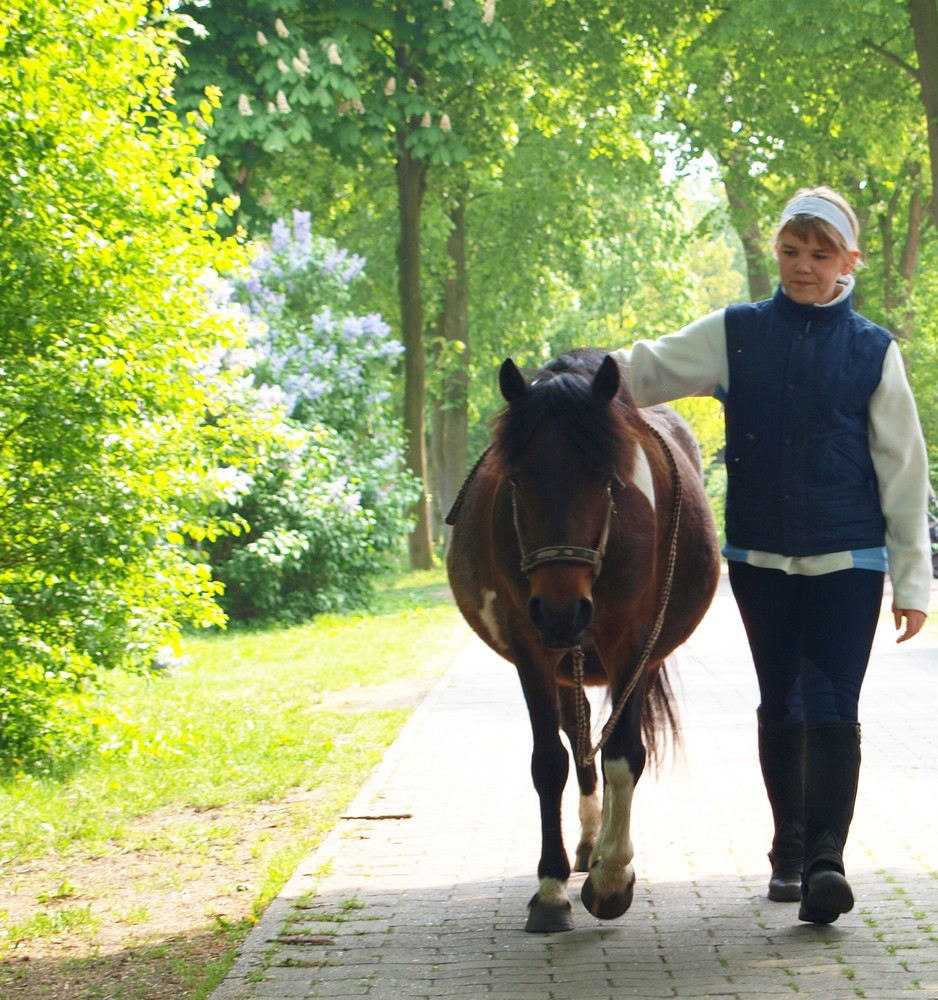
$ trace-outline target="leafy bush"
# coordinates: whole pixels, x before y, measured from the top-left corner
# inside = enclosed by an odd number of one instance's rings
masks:
[[[259,248],[246,274],[232,281],[232,297],[253,321],[252,370],[261,395],[279,394],[285,404],[294,434],[281,448],[270,450],[249,491],[223,512],[224,517],[241,517],[251,528],[245,536],[220,538],[208,551],[217,578],[225,584],[224,608],[235,619],[301,620],[319,612],[365,603],[373,580],[407,536],[409,512],[418,494],[414,480],[402,467],[402,430],[391,409],[391,386],[401,345],[389,337],[389,328],[377,314],[359,316],[349,311],[350,287],[365,263],[325,238],[313,237],[309,213],[296,211],[290,224],[280,219],[274,224],[268,247]]]
[[[40,770],[77,751],[89,728],[81,719],[82,695],[111,667],[146,670],[188,621],[205,626],[222,620],[211,570],[186,538],[216,536],[226,525],[206,512],[228,489],[215,455],[237,452],[238,422],[226,418],[228,376],[206,379],[203,364],[216,343],[245,337],[244,318],[210,308],[202,288],[205,271],[233,268],[241,252],[217,238],[205,189],[211,166],[199,158],[196,119],[181,121],[168,106],[177,62],[176,18],[141,0],[8,1],[0,16],[0,306],[0,766]],[[207,98],[201,117],[212,114]]]

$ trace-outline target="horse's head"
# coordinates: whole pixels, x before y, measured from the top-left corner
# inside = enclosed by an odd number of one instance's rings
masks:
[[[631,444],[624,432],[624,398],[620,397],[620,373],[614,359],[596,352],[578,353],[561,359],[529,384],[511,359],[505,361],[500,372],[500,388],[508,404],[499,421],[495,441],[510,488],[515,531],[521,552],[521,569],[529,583],[528,615],[546,647],[567,648],[578,645],[593,619],[592,585],[599,574],[615,511],[615,492],[621,487],[620,466],[628,458]]]

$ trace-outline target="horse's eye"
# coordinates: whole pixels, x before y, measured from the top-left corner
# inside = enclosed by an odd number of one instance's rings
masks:
[[[509,475],[508,480],[511,486],[516,489],[520,489],[521,485],[520,481],[518,477],[514,475]]]

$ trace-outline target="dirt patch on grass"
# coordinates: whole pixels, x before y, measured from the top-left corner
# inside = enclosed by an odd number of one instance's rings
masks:
[[[191,995],[209,968],[217,964],[250,927],[270,859],[297,841],[300,823],[315,793],[303,793],[277,803],[236,810],[221,809],[165,811],[128,824],[122,842],[97,855],[46,856],[4,869],[0,898],[6,941],[0,972],[0,995],[29,1000],[44,998],[124,997],[145,1000],[181,1000]]]

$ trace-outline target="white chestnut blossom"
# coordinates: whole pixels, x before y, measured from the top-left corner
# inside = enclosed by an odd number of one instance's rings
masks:
[[[389,77],[385,85],[384,90],[384,94],[387,96],[392,96],[396,91],[396,81],[394,77]]]
[[[432,118],[430,112],[425,112],[421,119],[421,127],[430,127],[432,123]]]
[[[274,26],[278,37],[285,38],[289,36],[289,31],[281,18],[276,18]]]
[[[485,0],[482,19],[483,24],[489,25],[493,22],[495,13],[495,0]]]
[[[268,39],[262,31],[258,30],[256,35],[257,41],[260,46],[264,46],[268,44]]]
[[[279,112],[283,114],[289,114],[292,110],[283,91],[279,89],[276,95],[276,105]]]
[[[250,100],[247,95],[243,93],[239,95],[238,104],[238,111],[243,116],[249,116],[253,115],[253,111],[251,107]]]
[[[327,52],[327,56],[330,64],[335,65],[342,65],[342,60],[339,53],[337,44],[334,42],[329,45]]]
[[[451,121],[448,114],[445,113],[441,116],[439,125],[442,131],[446,132],[450,132],[452,129]]]

